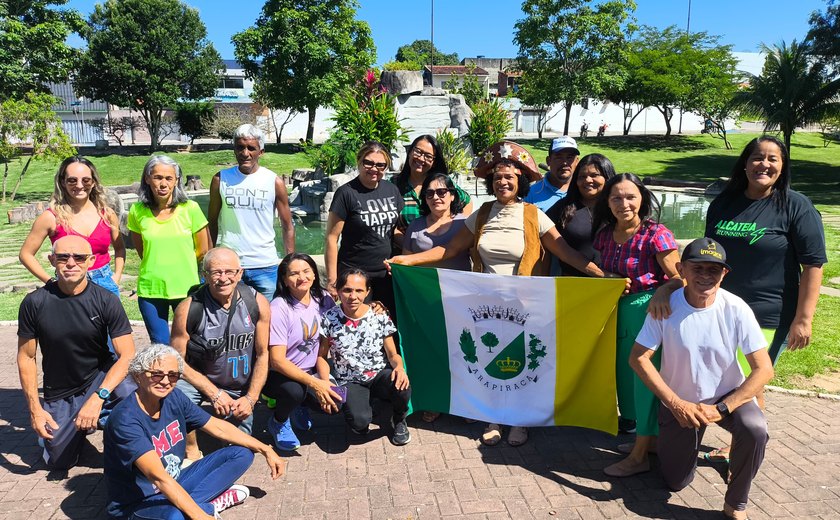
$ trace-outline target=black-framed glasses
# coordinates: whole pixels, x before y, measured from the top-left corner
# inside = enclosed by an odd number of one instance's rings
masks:
[[[447,188],[442,188],[432,189],[430,188],[425,191],[424,195],[426,199],[431,199],[435,196],[442,199],[449,193],[452,191]]]
[[[88,260],[93,254],[61,253],[54,253],[54,258],[57,263],[64,263],[68,262],[71,258],[77,263],[82,263]]]
[[[177,383],[181,376],[181,372],[177,372],[171,371],[172,372],[152,371],[145,371],[146,374],[150,379],[153,383],[160,383],[166,377],[170,383]]]
[[[74,178],[76,177],[66,177],[64,181],[66,185],[67,184],[73,186],[77,185],[80,181],[83,186],[87,187],[92,185],[93,181],[92,177]]]
[[[367,169],[375,169],[379,171],[384,171],[387,166],[387,162],[375,162],[370,160],[364,159],[361,164]]]
[[[217,279],[222,277],[222,275],[227,276],[225,277],[231,278],[235,277],[241,271],[241,267],[240,269],[219,269],[209,270],[205,272],[210,278]]]
[[[417,158],[423,159],[424,161],[431,162],[435,160],[435,155],[431,153],[425,152],[415,147],[412,151],[412,155]]]

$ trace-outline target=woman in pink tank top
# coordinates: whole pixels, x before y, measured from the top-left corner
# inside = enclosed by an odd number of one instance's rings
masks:
[[[62,162],[55,177],[55,186],[49,208],[36,219],[20,250],[19,259],[30,272],[46,284],[52,277],[36,258],[37,251],[48,237],[52,243],[64,236],[71,235],[83,236],[91,245],[92,253],[97,256],[89,274],[91,281],[119,296],[119,284],[125,261],[126,249],[120,234],[118,217],[105,203],[104,191],[96,168],[90,161],[80,156],[75,156],[66,159]],[[111,271],[109,249],[112,245],[114,250],[114,269]]]

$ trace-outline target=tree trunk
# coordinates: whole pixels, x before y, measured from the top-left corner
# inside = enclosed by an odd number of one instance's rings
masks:
[[[145,121],[150,137],[150,153],[155,152],[159,147],[160,129],[162,114],[162,110],[144,109],[141,113]]]
[[[14,201],[18,190],[21,184],[23,178],[27,171],[32,159],[34,155],[34,150],[32,155],[28,158],[17,180],[13,190],[10,197],[10,201]]]
[[[630,120],[627,126],[627,127],[626,131],[624,135],[629,135],[629,130],[630,132],[633,123],[638,116],[639,115],[643,112],[646,107],[645,107],[636,112],[636,113]]]
[[[784,137],[784,141],[785,145],[787,148],[789,156],[790,158],[791,152],[791,144],[792,130],[786,129],[783,131]]]
[[[572,103],[566,100],[565,105],[565,113],[564,130],[563,135],[569,135],[570,113],[571,113]]]
[[[317,105],[307,107],[308,113],[308,123],[306,137],[306,141],[310,144],[313,140]]]
[[[5,203],[6,201],[6,194],[7,180],[9,169],[9,161],[12,159],[8,159],[4,164],[4,172],[2,182],[2,202]]]
[[[546,117],[547,113],[547,109],[539,111],[538,121],[537,123],[538,139],[542,139],[543,137],[544,128],[547,122]]]
[[[673,114],[671,111],[671,117],[668,117],[669,110],[669,106],[655,106],[660,112],[663,116],[666,126],[666,132],[665,137],[670,136],[672,131],[671,122],[671,118]]]

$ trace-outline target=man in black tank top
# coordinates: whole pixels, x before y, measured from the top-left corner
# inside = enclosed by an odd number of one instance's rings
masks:
[[[268,375],[268,329],[270,316],[269,303],[260,293],[240,282],[242,271],[237,254],[228,248],[219,247],[210,250],[203,259],[202,268],[206,284],[177,306],[172,326],[171,343],[186,359],[183,377],[177,386],[188,398],[197,404],[207,401],[212,404],[216,415],[230,420],[246,433],[252,433],[253,411]],[[186,459],[194,461],[201,457],[194,434],[188,435]]]

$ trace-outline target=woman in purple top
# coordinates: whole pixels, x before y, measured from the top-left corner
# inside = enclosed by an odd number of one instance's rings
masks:
[[[648,452],[658,432],[657,417],[658,401],[650,390],[642,383],[629,366],[630,351],[641,328],[649,305],[658,309],[662,305],[657,298],[652,298],[655,289],[666,283],[683,286],[675,265],[679,260],[677,243],[672,232],[656,221],[654,214],[658,214],[659,208],[656,199],[635,174],[624,173],[607,180],[593,211],[593,247],[601,255],[601,269],[630,279],[630,292],[619,300],[617,330],[616,377],[619,408],[622,419],[636,420],[637,438],[635,444],[619,446],[620,451],[629,452],[629,457],[604,469],[608,475],[619,477],[631,475],[649,470]],[[658,368],[658,357],[653,361]]]
[[[263,393],[276,400],[273,416],[267,425],[278,449],[288,451],[298,449],[301,444],[291,426],[304,431],[311,427],[307,406],[329,413],[337,412],[337,406],[328,404],[321,407],[319,402],[332,403],[340,402],[340,396],[332,389],[329,377],[330,369],[325,358],[319,357],[320,325],[322,313],[336,305],[333,299],[322,289],[316,264],[308,254],[292,253],[284,258],[278,268],[278,281],[275,296],[270,305],[271,311],[269,346],[270,372]]]

